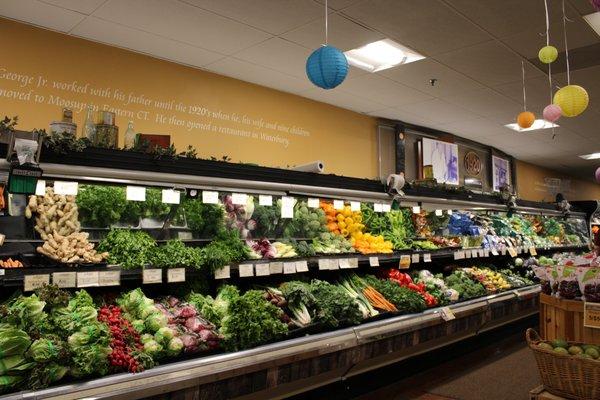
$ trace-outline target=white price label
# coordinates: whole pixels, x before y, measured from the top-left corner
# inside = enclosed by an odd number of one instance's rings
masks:
[[[327,269],[334,270],[340,269],[340,263],[341,259],[329,259],[329,268]]]
[[[507,249],[508,248],[504,247],[502,248],[501,249],[501,255],[504,255],[502,256],[506,255],[507,251]]]
[[[529,250],[531,256],[537,256],[537,251],[535,247],[530,247]]]
[[[35,275],[24,275],[24,291],[32,291],[41,287],[44,285],[48,285],[50,281],[50,274],[37,274]]]
[[[523,252],[523,248],[522,246],[518,246],[516,249],[517,253],[520,254]]]
[[[338,260],[339,269],[350,269],[351,267],[348,259],[344,258]]]
[[[54,184],[54,193],[60,195],[71,195],[76,196],[78,192],[78,182],[64,181],[55,181]]]
[[[266,276],[270,275],[270,265],[267,263],[261,263],[259,264],[255,264],[255,272],[256,276]]]
[[[162,203],[169,204],[180,204],[181,192],[176,190],[170,189],[163,189],[162,192]]]
[[[517,252],[514,247],[509,247],[508,250],[510,256],[514,258],[515,257],[517,256]]]
[[[237,205],[245,205],[247,204],[248,196],[247,194],[237,193],[232,193],[231,198],[232,204]]]
[[[454,260],[460,260],[465,258],[465,252],[463,251],[455,251],[454,254]]]
[[[443,211],[440,209],[436,209],[435,211],[435,215],[437,216],[441,216],[443,215]]]
[[[428,262],[432,262],[431,255],[432,254],[427,253],[423,255],[423,262],[428,263]]]
[[[35,195],[39,196],[43,196],[45,195],[46,185],[46,181],[44,180],[38,180],[36,184],[36,186]]]
[[[471,258],[472,253],[471,252],[470,250],[466,250],[463,252],[464,256],[463,258]]]
[[[344,201],[342,200],[334,200],[333,203],[334,209],[339,210],[343,210],[344,208]]]
[[[171,268],[167,270],[167,282],[172,283],[181,282],[185,282],[186,280],[186,273],[185,268]]]
[[[380,203],[374,203],[374,212],[382,212],[383,210],[382,204]]]
[[[453,211],[450,209],[448,210],[447,211],[447,215],[452,215]]]
[[[126,200],[131,201],[142,201],[142,202],[146,200],[146,189],[145,187],[137,186],[127,186],[126,189]]]
[[[329,270],[329,260],[327,259],[319,259],[318,262],[318,266],[319,270]]]
[[[413,206],[412,208],[412,212],[416,214],[419,214],[421,211],[421,207],[419,206]]]
[[[292,197],[285,196],[281,198],[281,218],[293,218],[294,213],[293,210],[295,201],[296,200]]]
[[[379,262],[379,258],[375,256],[371,256],[373,257],[369,257],[369,265],[372,267],[376,267],[380,265]]]
[[[115,270],[113,271],[99,271],[98,276],[98,286],[104,287],[105,286],[119,286],[120,282],[121,270]]]
[[[272,262],[269,264],[270,274],[282,274],[283,272],[283,263],[281,262]]]
[[[158,269],[153,268],[149,269],[144,269],[143,272],[143,284],[153,284],[162,283],[162,269]]]
[[[492,255],[497,256],[499,255],[498,251],[496,247],[492,247],[491,251]]]
[[[270,195],[259,195],[259,205],[264,206],[272,206],[273,204],[273,197]]]
[[[303,261],[296,261],[295,265],[296,271],[297,272],[308,272],[308,265],[306,260],[301,260]]]
[[[193,235],[191,231],[178,231],[177,234],[178,239],[185,240],[189,240],[193,239]]]
[[[283,273],[286,274],[292,274],[296,273],[296,263],[294,262],[284,262],[283,265]]]
[[[360,211],[361,209],[361,203],[357,201],[351,201],[350,203],[351,211]]]
[[[391,211],[391,205],[389,204],[382,204],[382,212],[387,213]]]
[[[95,287],[99,286],[99,275],[98,271],[89,271],[85,272],[77,272],[77,287],[80,288],[91,287]]]
[[[408,269],[410,268],[411,260],[411,256],[409,255],[401,255],[399,262],[399,269]]]
[[[479,249],[478,252],[478,256],[481,257],[485,257],[485,253],[484,249]]]
[[[239,276],[242,277],[250,277],[254,276],[254,268],[253,264],[240,264],[238,268],[239,270]]]
[[[486,249],[483,250],[483,257],[489,257],[490,255],[490,250],[486,248]]]
[[[224,266],[215,270],[215,279],[229,279],[230,277],[230,267],[231,266],[228,265]]]
[[[52,282],[60,288],[75,288],[77,285],[77,272],[56,272],[52,274]]]
[[[319,199],[317,198],[308,198],[307,203],[308,207],[311,208],[318,208],[320,207],[319,203]]]
[[[219,200],[218,196],[218,192],[214,191],[203,191],[202,194],[202,202],[206,204],[218,204]]]
[[[356,258],[349,258],[348,261],[350,268],[358,268],[359,264],[358,263],[358,259]]]
[[[444,321],[448,321],[453,320],[456,318],[452,310],[448,307],[442,307],[440,310],[440,315]]]
[[[471,252],[471,257],[473,258],[477,258],[479,255],[479,250],[477,249],[472,249]]]
[[[416,264],[420,262],[420,255],[417,253],[413,253],[411,257],[411,262],[412,264]]]

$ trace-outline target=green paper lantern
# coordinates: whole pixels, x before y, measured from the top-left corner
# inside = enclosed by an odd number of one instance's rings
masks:
[[[562,110],[562,115],[566,117],[574,117],[583,113],[588,106],[589,102],[589,96],[587,92],[583,87],[576,85],[569,85],[562,88],[556,92],[553,99],[553,103],[559,106]]]
[[[546,63],[544,64],[549,64],[553,62],[557,59],[558,55],[558,50],[553,46],[543,46],[539,51],[538,56],[541,62]]]

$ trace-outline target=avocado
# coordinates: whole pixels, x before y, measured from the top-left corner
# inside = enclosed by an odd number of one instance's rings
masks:
[[[559,338],[560,339],[556,339],[551,342],[552,346],[556,348],[557,347],[565,348],[566,349],[568,348],[568,344],[566,341],[566,340]]]
[[[563,347],[556,347],[555,349],[554,347],[554,352],[561,355],[569,355],[569,353],[567,349]]]
[[[582,354],[577,354],[576,357],[590,359],[592,359],[592,357],[584,353],[580,353]]]
[[[571,346],[568,348],[568,352],[573,355],[575,355],[582,354],[583,352],[582,348],[578,346]]]
[[[598,359],[599,356],[600,358],[600,352],[598,352],[598,350],[594,348],[589,348],[585,351],[585,355],[586,354],[594,359]]]
[[[547,350],[552,351],[553,349],[553,347],[549,344],[545,342],[542,342],[538,344],[538,347]]]

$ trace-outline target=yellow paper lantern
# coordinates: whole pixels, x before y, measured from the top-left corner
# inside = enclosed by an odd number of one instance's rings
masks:
[[[519,114],[517,118],[517,123],[521,129],[526,129],[532,126],[535,121],[535,116],[532,112],[526,111],[524,111]]]
[[[556,92],[553,99],[553,103],[561,107],[563,116],[568,117],[575,117],[585,111],[589,103],[589,97],[587,92],[583,87],[576,85],[569,85],[562,88]]]
[[[558,55],[558,50],[553,46],[544,46],[539,50],[538,57],[540,61],[546,64],[549,64],[553,62],[557,59]]]

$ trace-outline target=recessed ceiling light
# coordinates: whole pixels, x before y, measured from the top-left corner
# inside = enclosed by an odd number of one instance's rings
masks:
[[[583,16],[584,20],[592,27],[599,36],[600,34],[600,11],[594,13]]]
[[[401,64],[405,64],[420,60],[426,57],[390,39],[383,39],[366,45],[359,48],[344,52],[349,63],[354,66],[370,72],[376,72],[390,68]]]
[[[600,152],[595,152],[597,153],[594,153],[583,155],[578,156],[583,159],[588,160],[600,159]]]
[[[519,127],[517,123],[506,124],[505,127],[516,131],[523,132],[531,131],[536,130],[547,129],[560,126],[556,124],[542,119],[536,119],[531,127],[523,129],[524,128]]]

